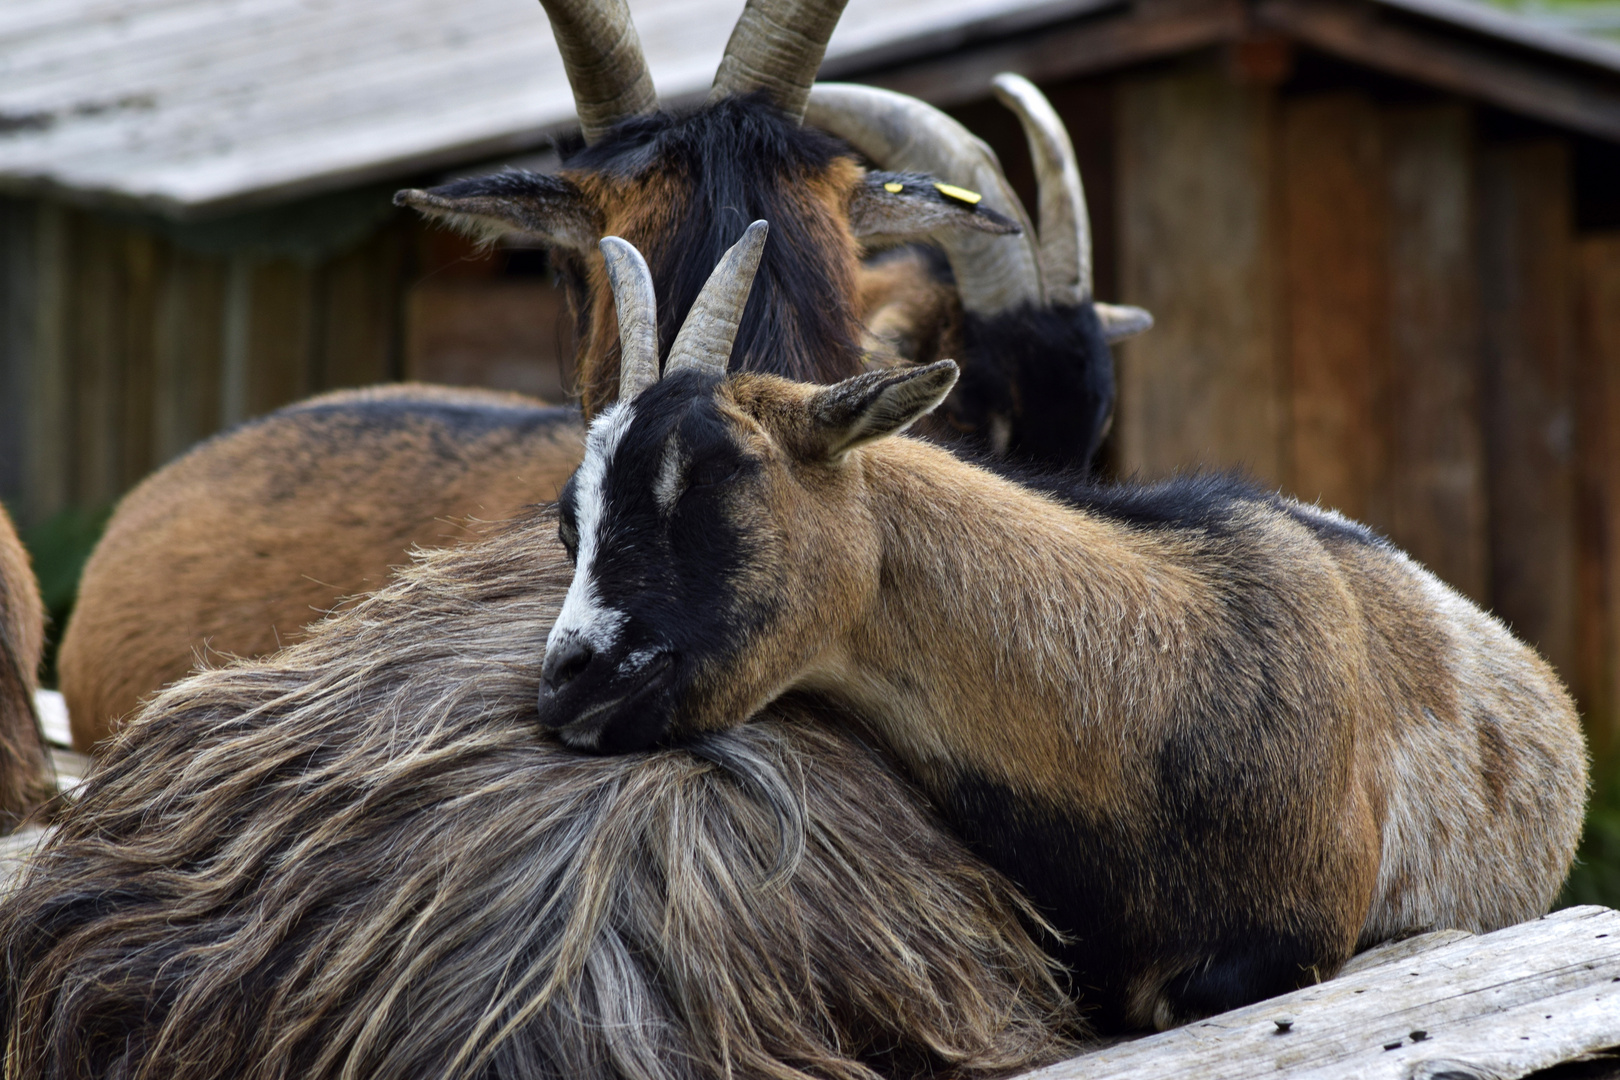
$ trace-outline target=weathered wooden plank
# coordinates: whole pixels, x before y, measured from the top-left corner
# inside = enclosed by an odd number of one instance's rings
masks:
[[[1459,1076],[1517,1077],[1584,1053],[1620,1043],[1620,912],[1585,906],[1489,934],[1446,941],[1398,961],[1374,965],[1309,988],[1158,1035],[1096,1051],[1028,1075],[1031,1080],[1072,1080],[1152,1076],[1157,1080],[1236,1080],[1255,1076],[1400,1078],[1444,1076],[1441,1062],[1471,1063]],[[1290,1021],[1285,1033],[1276,1022]]]
[[[1581,532],[1579,656],[1579,683],[1592,750],[1600,760],[1620,750],[1620,233],[1584,238],[1578,242],[1579,340],[1579,433]]]
[[[37,205],[34,230],[35,286],[29,369],[29,403],[25,441],[28,451],[23,478],[25,503],[33,520],[44,520],[70,505],[71,442],[72,438],[66,337],[71,289],[69,275],[68,212],[54,203],[44,202]]]
[[[354,251],[338,256],[320,269],[316,280],[317,300],[320,309],[317,369],[313,384],[319,389],[360,386],[384,381],[394,375],[399,351],[399,312],[403,301],[402,282],[405,241],[398,228],[385,228]]]
[[[414,380],[515,390],[558,402],[566,400],[565,362],[571,351],[571,329],[564,294],[541,278],[488,281],[428,280],[410,291],[406,307],[406,377]]]
[[[1572,66],[1561,67],[1538,62],[1532,53],[1506,49],[1471,38],[1422,28],[1409,20],[1388,19],[1378,5],[1342,0],[1264,0],[1257,7],[1258,22],[1265,27],[1285,32],[1325,52],[1427,84],[1478,98],[1513,111],[1541,118],[1571,129],[1607,139],[1620,138],[1620,96],[1611,77]]]
[[[154,468],[156,365],[156,324],[164,247],[151,232],[141,229],[127,229],[121,235],[120,337],[117,352],[119,370],[120,440],[118,448],[118,495],[131,487]]]
[[[262,263],[254,267],[249,318],[249,357],[246,406],[248,416],[260,415],[309,394],[312,388],[313,298],[312,268],[291,260],[279,259]]]
[[[1523,637],[1537,646],[1567,680],[1576,676],[1576,546],[1573,369],[1572,221],[1569,146],[1560,139],[1493,146],[1480,153],[1480,264],[1493,608]]]
[[[169,252],[158,297],[154,334],[154,416],[153,453],[156,464],[169,460],[221,427],[221,373],[225,308],[225,261],[178,250]]]
[[[1389,109],[1383,114],[1383,141],[1388,213],[1389,341],[1391,378],[1392,463],[1389,475],[1393,539],[1447,582],[1477,602],[1489,605],[1490,585],[1484,438],[1481,427],[1479,310],[1474,220],[1474,144],[1472,110],[1459,104]]]
[[[84,507],[110,503],[122,492],[122,361],[124,301],[121,270],[122,242],[121,231],[95,216],[76,212],[70,216],[68,324],[66,357],[71,389],[71,501]]]
[[[1282,485],[1287,479],[1284,448],[1287,398],[1276,323],[1276,226],[1272,211],[1275,124],[1273,95],[1263,88],[1235,85],[1210,63],[1124,79],[1117,90],[1122,300],[1147,306],[1159,320],[1152,332],[1125,343],[1120,362],[1119,441],[1122,471],[1154,476],[1198,464],[1247,467],[1265,482]]]
[[[1372,100],[1365,94],[1345,92],[1291,100],[1282,107],[1280,189],[1285,219],[1283,238],[1291,410],[1292,493],[1305,501],[1318,501],[1387,532],[1392,521],[1388,498],[1389,448],[1385,200],[1379,118]]]

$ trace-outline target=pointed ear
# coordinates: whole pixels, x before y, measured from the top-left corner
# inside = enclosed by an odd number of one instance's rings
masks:
[[[597,211],[578,187],[564,178],[517,170],[462,180],[428,190],[408,189],[395,194],[394,204],[412,207],[427,216],[441,221],[485,243],[491,243],[513,231],[541,239],[550,245],[591,253],[602,236]]]
[[[852,194],[849,211],[852,233],[871,249],[926,240],[948,230],[967,229],[1001,235],[1019,233],[1020,225],[984,205],[977,193],[939,182],[934,177],[917,173],[867,172]]]
[[[900,432],[942,402],[957,381],[959,370],[954,361],[944,360],[926,366],[865,373],[817,391],[810,400],[810,421],[819,452],[828,460],[834,460],[856,446]]]

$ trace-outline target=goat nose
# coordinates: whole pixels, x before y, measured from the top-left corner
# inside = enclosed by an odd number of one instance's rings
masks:
[[[548,648],[542,668],[540,694],[542,701],[552,697],[587,668],[594,657],[594,651],[588,642],[575,637],[570,637],[564,641]]]

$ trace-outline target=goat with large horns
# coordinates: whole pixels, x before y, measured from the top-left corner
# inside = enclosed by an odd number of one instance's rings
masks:
[[[1039,242],[989,150],[952,119],[921,102],[866,88],[812,85],[840,5],[750,1],[735,28],[708,104],[683,114],[662,114],[624,0],[547,0],[546,7],[574,89],[584,142],[569,149],[556,176],[509,172],[400,195],[400,201],[485,235],[515,230],[548,244],[578,319],[577,369],[587,418],[618,396],[621,344],[597,239],[611,232],[644,250],[665,305],[655,326],[662,356],[714,262],[748,219],[767,217],[777,229],[732,351],[733,365],[818,382],[838,381],[871,366],[965,355],[965,391],[952,395],[937,433],[1011,455],[1073,467],[1089,461],[1106,427],[1114,396],[1108,340],[1147,325],[1146,313],[1093,302],[1083,196],[1066,134],[1037,91],[1019,79],[1003,80],[1002,92],[1029,129],[1042,174]],[[343,599],[379,587],[412,546],[460,542],[473,532],[460,522],[508,518],[524,505],[551,498],[580,460],[579,412],[505,394],[408,386],[333,394],[294,405],[202,445],[155,473],[123,500],[87,566],[59,662],[77,747],[89,749],[144,698],[209,654],[259,656],[301,637],[305,624]],[[914,240],[935,240],[948,255],[956,292],[916,278],[905,259],[870,268],[862,252]]]
[[[1357,947],[1424,929],[1490,930],[1546,912],[1570,867],[1583,818],[1587,758],[1575,707],[1549,665],[1505,628],[1362,525],[1226,477],[1189,477],[1159,485],[1015,484],[923,440],[895,436],[941,402],[958,376],[951,361],[819,386],[727,368],[728,332],[696,334],[657,378],[647,363],[589,429],[584,461],[559,501],[561,534],[576,574],[547,645],[539,703],[541,722],[578,749],[622,753],[736,727],[785,695],[810,696],[861,722],[976,852],[1015,881],[1066,937],[1050,943],[1103,1026],[1162,1026],[1221,1011],[1330,977]],[[730,328],[746,300],[765,227],[757,223],[715,273],[689,318],[697,325]],[[628,244],[605,241],[626,327],[651,321],[652,277]]]

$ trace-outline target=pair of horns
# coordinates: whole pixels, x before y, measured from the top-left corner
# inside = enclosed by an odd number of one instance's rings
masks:
[[[768,234],[768,222],[757,219],[725,254],[706,281],[672,345],[663,371],[693,370],[724,375]],[[618,236],[607,236],[599,243],[615,300],[621,343],[619,400],[626,402],[659,380],[656,298],[651,272],[638,249]]]
[[[616,122],[657,110],[657,95],[625,0],[541,0],[552,26],[576,102],[576,109],[587,144],[596,141]],[[710,93],[710,100],[763,90],[780,110],[801,121],[828,40],[848,0],[748,0],[727,44]]]
[[[1042,93],[1026,78],[1009,73],[996,76],[992,86],[998,99],[1018,117],[1030,147],[1040,191],[1038,244],[1026,211],[1007,180],[992,150],[953,118],[914,97],[856,84],[817,83],[813,88],[805,119],[843,139],[882,167],[929,173],[979,190],[985,206],[1020,223],[1022,235],[1004,237],[961,231],[941,237],[965,311],[990,316],[1024,305],[1093,303],[1108,339],[1118,340],[1151,327],[1151,315],[1139,308],[1095,302],[1090,223],[1076,157],[1064,124]]]

